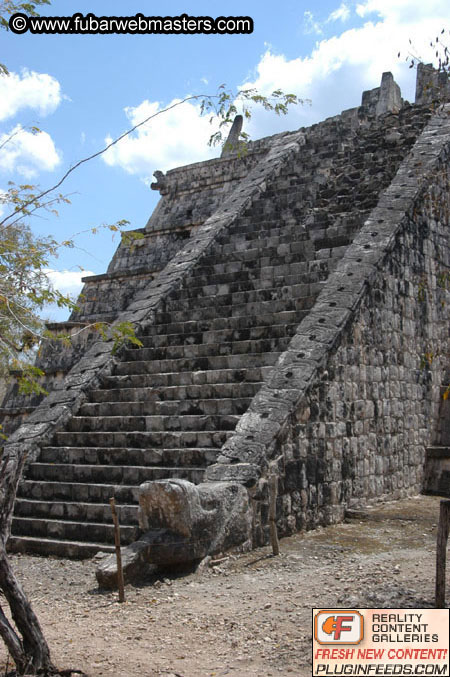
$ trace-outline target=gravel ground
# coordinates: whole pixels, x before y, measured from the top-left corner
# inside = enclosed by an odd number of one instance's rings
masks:
[[[201,572],[149,577],[139,585],[126,585],[126,602],[119,605],[116,593],[98,591],[96,584],[94,560],[84,562],[24,556],[12,556],[14,567],[40,619],[51,648],[54,662],[61,668],[82,669],[91,677],[109,676],[122,677],[142,676],[219,677],[227,675],[269,677],[292,674],[298,677],[309,677],[311,673],[311,608],[316,607],[423,608],[433,606],[436,533],[440,498],[420,496],[382,505],[343,524],[282,539],[280,556],[274,558],[267,547],[229,558]],[[0,667],[5,664],[6,653],[0,646]]]

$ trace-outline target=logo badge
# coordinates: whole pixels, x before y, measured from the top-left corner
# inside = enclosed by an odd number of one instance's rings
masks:
[[[336,609],[338,610],[321,610],[315,615],[314,622],[314,635],[315,639],[319,644],[334,645],[338,644],[353,645],[359,644],[362,640],[364,635],[364,621],[363,617],[358,611],[354,610]]]

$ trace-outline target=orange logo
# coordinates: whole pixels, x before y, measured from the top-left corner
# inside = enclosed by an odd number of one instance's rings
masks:
[[[315,615],[314,622],[314,636],[316,641],[320,644],[358,644],[362,641],[364,634],[364,620],[362,615],[356,610],[347,610],[340,609],[336,610],[321,610]]]

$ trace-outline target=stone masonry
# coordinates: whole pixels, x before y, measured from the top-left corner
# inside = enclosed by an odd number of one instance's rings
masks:
[[[115,496],[130,562],[137,553],[158,562],[198,558],[236,545],[251,547],[268,541],[268,473],[278,475],[277,522],[281,535],[343,520],[346,509],[375,500],[396,498],[426,489],[449,494],[448,476],[442,469],[448,454],[442,395],[448,384],[449,330],[450,106],[436,104],[430,70],[419,71],[416,105],[405,103],[391,74],[384,74],[379,88],[363,94],[362,105],[310,127],[256,141],[242,158],[229,150],[221,158],[154,175],[161,199],[138,241],[119,247],[106,273],[86,279],[81,302],[66,327],[77,336],[71,348],[59,349],[57,342],[47,345],[40,358],[50,393],[43,401],[25,400],[12,385],[1,409],[10,434],[2,459],[25,445],[29,458],[17,498],[10,548],[76,557],[114,549],[108,498]],[[125,347],[116,354],[87,327],[96,321],[132,322],[144,347]]]

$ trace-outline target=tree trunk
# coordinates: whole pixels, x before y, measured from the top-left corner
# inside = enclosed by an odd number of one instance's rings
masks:
[[[37,671],[50,674],[56,671],[51,661],[49,648],[44,637],[38,620],[27,598],[12,571],[5,553],[0,551],[0,586],[9,604],[14,622],[22,638],[20,642],[16,634],[17,641],[13,645],[14,652],[13,656],[19,673],[26,673],[33,674]],[[21,645],[22,649],[20,656],[17,651],[17,644]],[[11,643],[7,644],[11,653]],[[3,632],[1,636],[5,639]]]
[[[19,672],[25,672],[26,665],[23,661],[24,657],[23,652],[22,645],[15,631],[11,626],[3,611],[0,606],[0,634],[8,650],[16,665]]]
[[[10,444],[5,447],[0,464],[0,588],[8,602],[17,631],[12,626],[0,607],[0,634],[16,664],[17,672],[21,674],[37,674],[50,675],[57,672],[50,659],[50,651],[37,618],[29,602],[12,570],[6,554],[6,544],[9,537],[15,498],[25,459],[25,454],[19,445]]]

